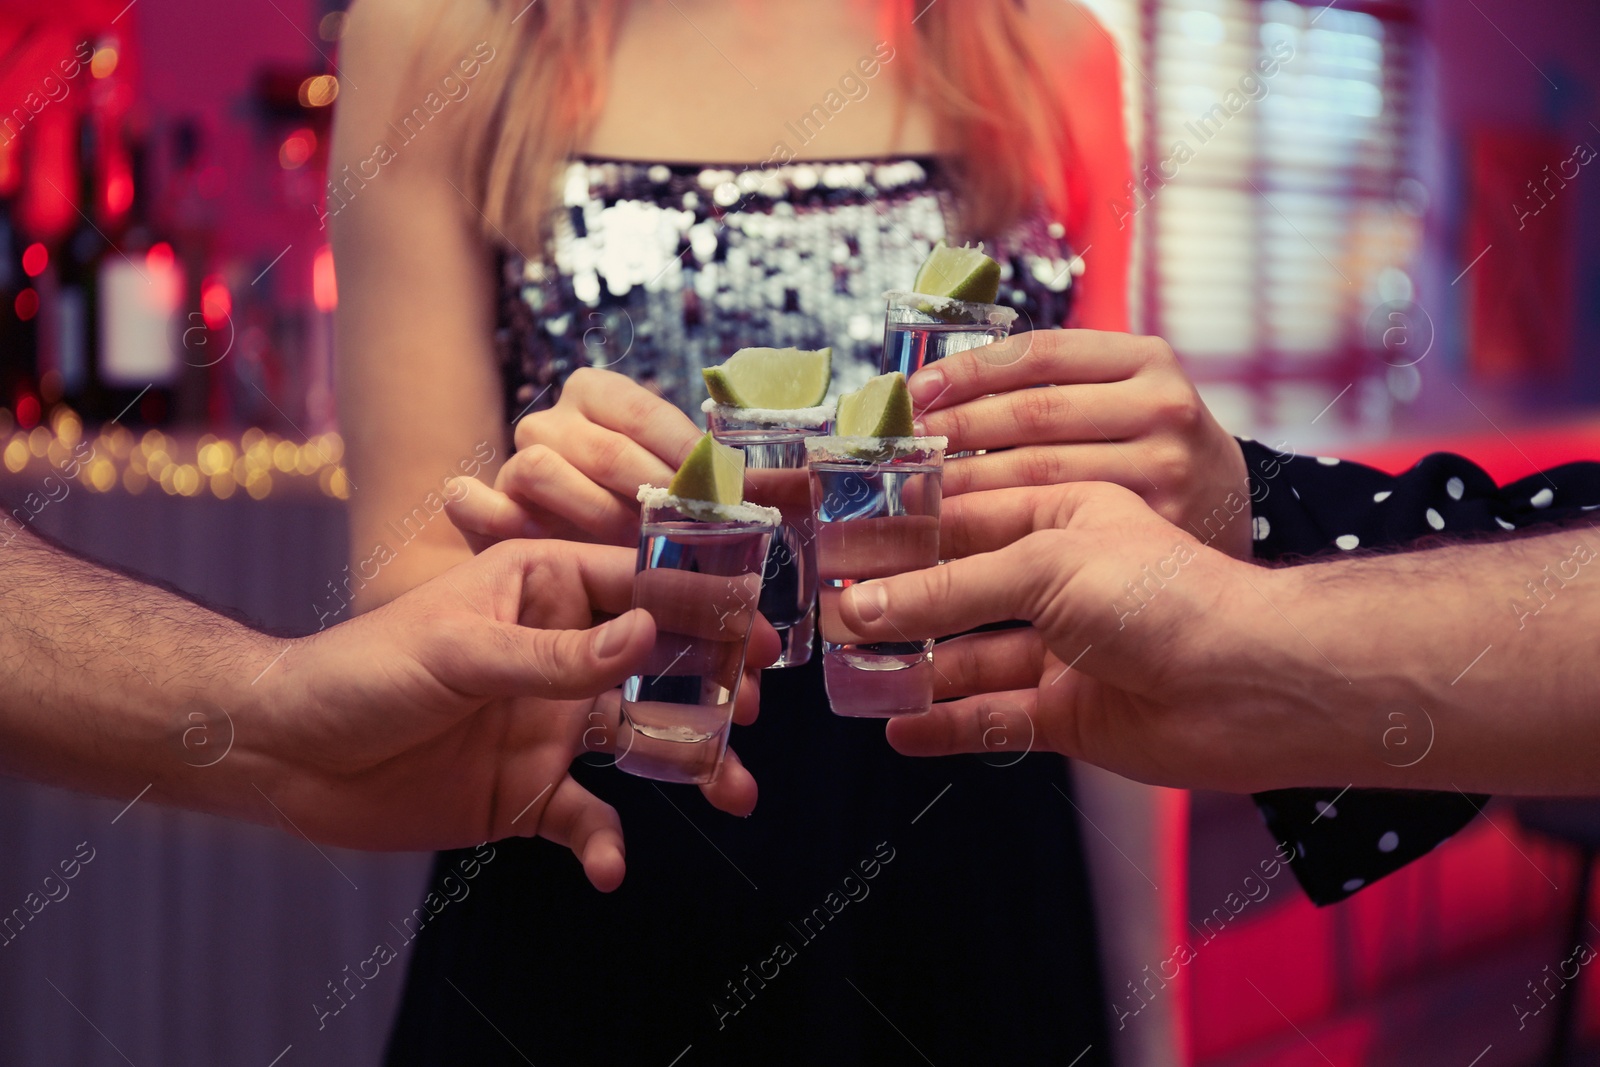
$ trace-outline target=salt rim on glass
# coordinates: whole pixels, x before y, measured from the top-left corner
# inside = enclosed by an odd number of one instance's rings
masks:
[[[890,290],[882,294],[885,300],[911,306],[918,312],[937,317],[953,314],[963,316],[964,324],[978,326],[986,325],[1009,328],[1017,318],[1020,312],[1005,305],[963,301],[952,298],[919,293],[907,290]]]
[[[738,505],[725,505],[679,497],[664,488],[642,483],[637,491],[637,499],[642,506],[652,508],[667,507],[675,509],[698,521],[748,523],[775,526],[783,524],[782,514],[779,509],[743,502]]]
[[[948,438],[944,436],[877,437],[873,436],[831,435],[809,438],[805,441],[808,451],[834,450],[840,448],[859,448],[863,446],[892,449],[898,451],[942,451],[948,447]]]
[[[701,411],[709,416],[714,413],[724,418],[753,424],[797,428],[817,428],[825,425],[836,416],[836,403],[832,402],[813,407],[789,409],[746,408],[722,404],[708,398],[701,405]]]

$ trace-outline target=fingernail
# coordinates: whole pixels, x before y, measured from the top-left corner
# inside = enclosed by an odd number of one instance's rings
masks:
[[[597,657],[603,659],[615,656],[625,647],[629,640],[636,621],[630,614],[611,621],[601,626],[596,632],[594,638],[594,652]]]
[[[909,390],[915,403],[924,405],[936,399],[947,387],[947,380],[942,371],[936,368],[925,368],[912,376],[908,383]]]
[[[450,477],[445,480],[443,484],[444,493],[447,499],[452,502],[458,502],[467,494],[467,487],[463,479],[459,477]]]
[[[886,593],[878,583],[855,586],[850,592],[857,614],[863,622],[870,623],[880,619],[886,612]]]
[[[919,418],[914,420],[913,425],[914,434],[919,437],[928,435],[927,427],[925,421]]]

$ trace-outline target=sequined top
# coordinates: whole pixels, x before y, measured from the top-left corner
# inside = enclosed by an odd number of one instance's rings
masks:
[[[563,203],[548,249],[538,262],[510,253],[504,259],[499,343],[504,362],[510,418],[553,404],[566,377],[581,366],[607,367],[627,374],[675,403],[698,422],[704,393],[700,370],[747,346],[834,347],[835,393],[855,388],[876,370],[883,339],[884,291],[908,288],[930,247],[949,233],[953,192],[946,171],[934,157],[799,164],[757,169],[590,159],[572,162],[565,176]],[[1082,264],[1065,241],[1064,228],[1041,212],[1031,214],[986,247],[1002,264],[1001,302],[1020,311],[1016,330],[1064,324]]]

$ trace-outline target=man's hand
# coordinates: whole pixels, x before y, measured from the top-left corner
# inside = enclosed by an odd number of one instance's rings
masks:
[[[923,433],[949,436],[951,452],[988,450],[987,454],[947,460],[943,480],[946,499],[988,490],[1008,489],[1033,492],[1066,482],[1102,481],[1121,485],[1140,495],[1162,517],[1205,538],[1208,544],[1242,560],[1251,556],[1249,493],[1246,468],[1239,445],[1216,422],[1179,365],[1170,347],[1159,338],[1082,330],[1036,330],[941,360],[915,373],[909,381]]]
[[[269,767],[263,791],[295,828],[314,839],[356,848],[427,849],[461,846],[508,836],[542,836],[572,848],[596,887],[608,891],[620,884],[624,869],[622,831],[616,811],[573,780],[568,767],[584,750],[609,751],[620,711],[617,683],[641,668],[655,638],[655,625],[647,612],[630,610],[635,554],[625,549],[550,541],[502,543],[378,610],[292,645],[261,681],[261,711],[238,722],[238,745]],[[754,807],[756,784],[731,751],[716,783],[703,788],[714,805],[742,815]],[[758,668],[776,658],[776,635],[757,624],[736,718],[751,721],[758,698]],[[595,617],[619,615],[596,627]]]
[[[967,752],[1019,753],[1029,746],[1078,757],[1147,783],[1245,790],[1290,783],[1313,753],[1300,752],[1282,722],[1299,693],[1273,691],[1263,668],[1276,642],[1269,626],[1273,573],[1232,560],[1167,523],[1131,492],[1115,486],[1085,482],[1023,494],[996,490],[965,496],[944,522],[943,554],[960,558],[934,568],[856,585],[840,598],[845,623],[869,641],[935,637],[1005,620],[1029,620],[1033,627],[966,635],[936,646],[937,698],[955,700],[888,724],[889,741],[901,753],[923,756]],[[1306,666],[1305,685],[1320,677],[1314,665]],[[1299,774],[1297,784],[1317,778],[1314,772]]]

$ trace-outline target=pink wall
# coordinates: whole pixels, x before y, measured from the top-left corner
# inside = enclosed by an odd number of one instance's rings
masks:
[[[1600,6],[1592,0],[1426,0],[1423,11],[1439,128],[1423,149],[1435,211],[1430,213],[1429,259],[1420,282],[1422,299],[1438,319],[1441,351],[1459,371],[1464,353],[1464,284],[1449,285],[1477,251],[1463,248],[1467,138],[1474,129],[1487,126],[1551,132],[1573,146],[1582,140],[1600,149]],[[1600,403],[1600,346],[1592,341],[1600,332],[1600,167],[1587,167],[1568,189],[1576,222],[1573,233],[1574,301],[1572,329],[1574,374],[1566,383],[1541,383],[1521,391],[1520,406],[1529,416],[1574,402]],[[1448,407],[1459,400],[1456,390],[1436,379],[1428,382],[1423,406]],[[1492,250],[1473,270],[1492,283],[1497,262]]]

